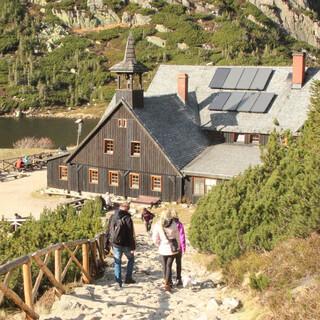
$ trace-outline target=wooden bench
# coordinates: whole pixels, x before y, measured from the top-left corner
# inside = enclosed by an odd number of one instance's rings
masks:
[[[9,179],[17,179],[20,175],[20,173],[9,173],[5,174],[0,174],[0,181],[3,182]]]
[[[140,195],[139,197],[131,201],[132,203],[143,204],[147,205],[152,207],[155,206],[159,205],[161,201],[159,197],[155,197],[151,196]]]

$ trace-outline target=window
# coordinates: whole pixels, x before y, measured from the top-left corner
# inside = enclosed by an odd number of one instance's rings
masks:
[[[59,179],[62,180],[68,180],[68,170],[67,166],[59,166]]]
[[[96,169],[89,169],[89,183],[96,184],[98,184],[99,180],[98,175],[98,170]]]
[[[156,191],[161,192],[162,190],[162,181],[161,176],[151,176],[151,189],[152,191]]]
[[[104,139],[104,153],[107,154],[113,154],[114,150],[114,141],[111,139]]]
[[[127,120],[125,119],[118,119],[118,127],[122,128],[126,128],[127,126]]]
[[[245,134],[237,134],[236,142],[243,143],[245,143]]]
[[[109,185],[112,186],[119,186],[119,175],[118,171],[109,171],[109,175],[108,173],[109,179]]]
[[[140,180],[139,178],[139,174],[135,173],[130,173],[129,176],[129,185],[131,189],[139,189],[139,184]]]
[[[194,177],[193,180],[193,194],[197,196],[201,196],[205,194],[205,180],[204,178]]]
[[[258,134],[251,134],[250,137],[250,142],[253,144],[259,144],[260,142],[260,135]]]
[[[140,144],[140,142],[134,141],[132,142],[131,143],[131,156],[138,157],[140,156],[141,149]]]
[[[215,179],[205,179],[205,193],[208,193],[212,188],[213,187],[217,185],[217,180]]]
[[[96,169],[89,169],[89,183],[94,184],[98,184],[98,170]]]
[[[212,188],[218,184],[218,180],[216,179],[205,178],[199,177],[194,177],[193,180],[193,191],[194,195],[199,196],[201,196],[209,192]]]

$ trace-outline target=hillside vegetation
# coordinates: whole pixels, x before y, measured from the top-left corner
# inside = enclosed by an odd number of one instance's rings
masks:
[[[293,139],[288,131],[282,134],[273,133],[268,144],[262,153],[263,164],[249,169],[240,176],[216,187],[199,201],[196,211],[192,218],[189,233],[191,243],[202,251],[216,254],[224,270],[227,281],[234,285],[239,285],[249,276],[250,287],[261,293],[261,303],[267,303],[273,316],[265,319],[317,319],[319,314],[320,263],[318,258],[320,251],[320,188],[320,153],[320,81],[313,83],[310,113],[298,139]]]
[[[53,9],[72,12],[75,6],[90,15],[86,0],[49,1],[45,7],[17,0],[2,0],[0,5],[0,86],[0,111],[7,112],[18,108],[24,110],[30,108],[37,110],[41,108],[56,106],[68,107],[81,106],[110,100],[114,91],[114,78],[108,71],[109,66],[122,59],[129,27],[115,28],[97,31],[76,33],[55,15]],[[173,5],[161,0],[154,0],[148,10],[133,3],[126,4],[117,0],[104,0],[107,9],[112,9],[120,17],[125,13],[132,15],[139,13],[152,19],[148,25],[131,28],[137,45],[137,57],[153,71],[159,63],[191,64],[242,65],[287,65],[291,63],[291,51],[306,48],[316,56],[315,50],[303,43],[298,42],[281,31],[253,5],[244,1],[236,0],[212,0],[216,14],[196,13],[193,9],[188,10],[181,5]],[[147,37],[153,35],[166,41],[166,47],[162,48],[148,42]],[[156,28],[157,23],[167,27],[167,32],[159,32]],[[185,43],[187,49],[182,50],[177,47],[177,43]],[[146,86],[153,75],[151,71],[146,80]]]

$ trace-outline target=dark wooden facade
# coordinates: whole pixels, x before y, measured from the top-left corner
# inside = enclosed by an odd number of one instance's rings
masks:
[[[59,165],[63,164],[66,158],[52,159],[48,165],[48,187],[67,189],[70,191],[102,193],[109,192],[118,195],[133,197],[137,197],[141,195],[155,196],[159,197],[164,201],[179,201],[182,196],[182,176],[178,170],[174,167],[158,145],[125,105],[120,105],[116,111],[111,115],[103,126],[85,143],[80,147],[78,151],[68,162],[68,181],[63,181],[59,180]],[[139,174],[139,189],[131,189],[129,179],[130,173],[134,173]],[[157,176],[161,177],[161,191],[153,191],[151,184],[151,176]],[[109,171],[118,172],[119,180],[118,186],[113,186],[109,184]],[[141,151],[139,157],[131,155],[131,142],[139,142]],[[97,183],[90,183],[89,178],[89,169],[93,169],[98,171],[98,179]],[[106,154],[105,149],[105,139],[113,141],[114,150],[112,154]],[[126,120],[126,127],[119,127],[119,120]]]

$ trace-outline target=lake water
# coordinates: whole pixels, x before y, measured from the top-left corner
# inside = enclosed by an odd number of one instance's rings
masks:
[[[54,118],[23,118],[19,119],[11,118],[0,118],[0,148],[11,148],[14,142],[25,137],[34,137],[39,138],[44,137],[48,137],[52,139],[56,147],[63,146],[76,145],[77,139],[77,126],[74,119]],[[84,139],[87,135],[97,123],[99,119],[83,119],[82,132],[80,141]]]

